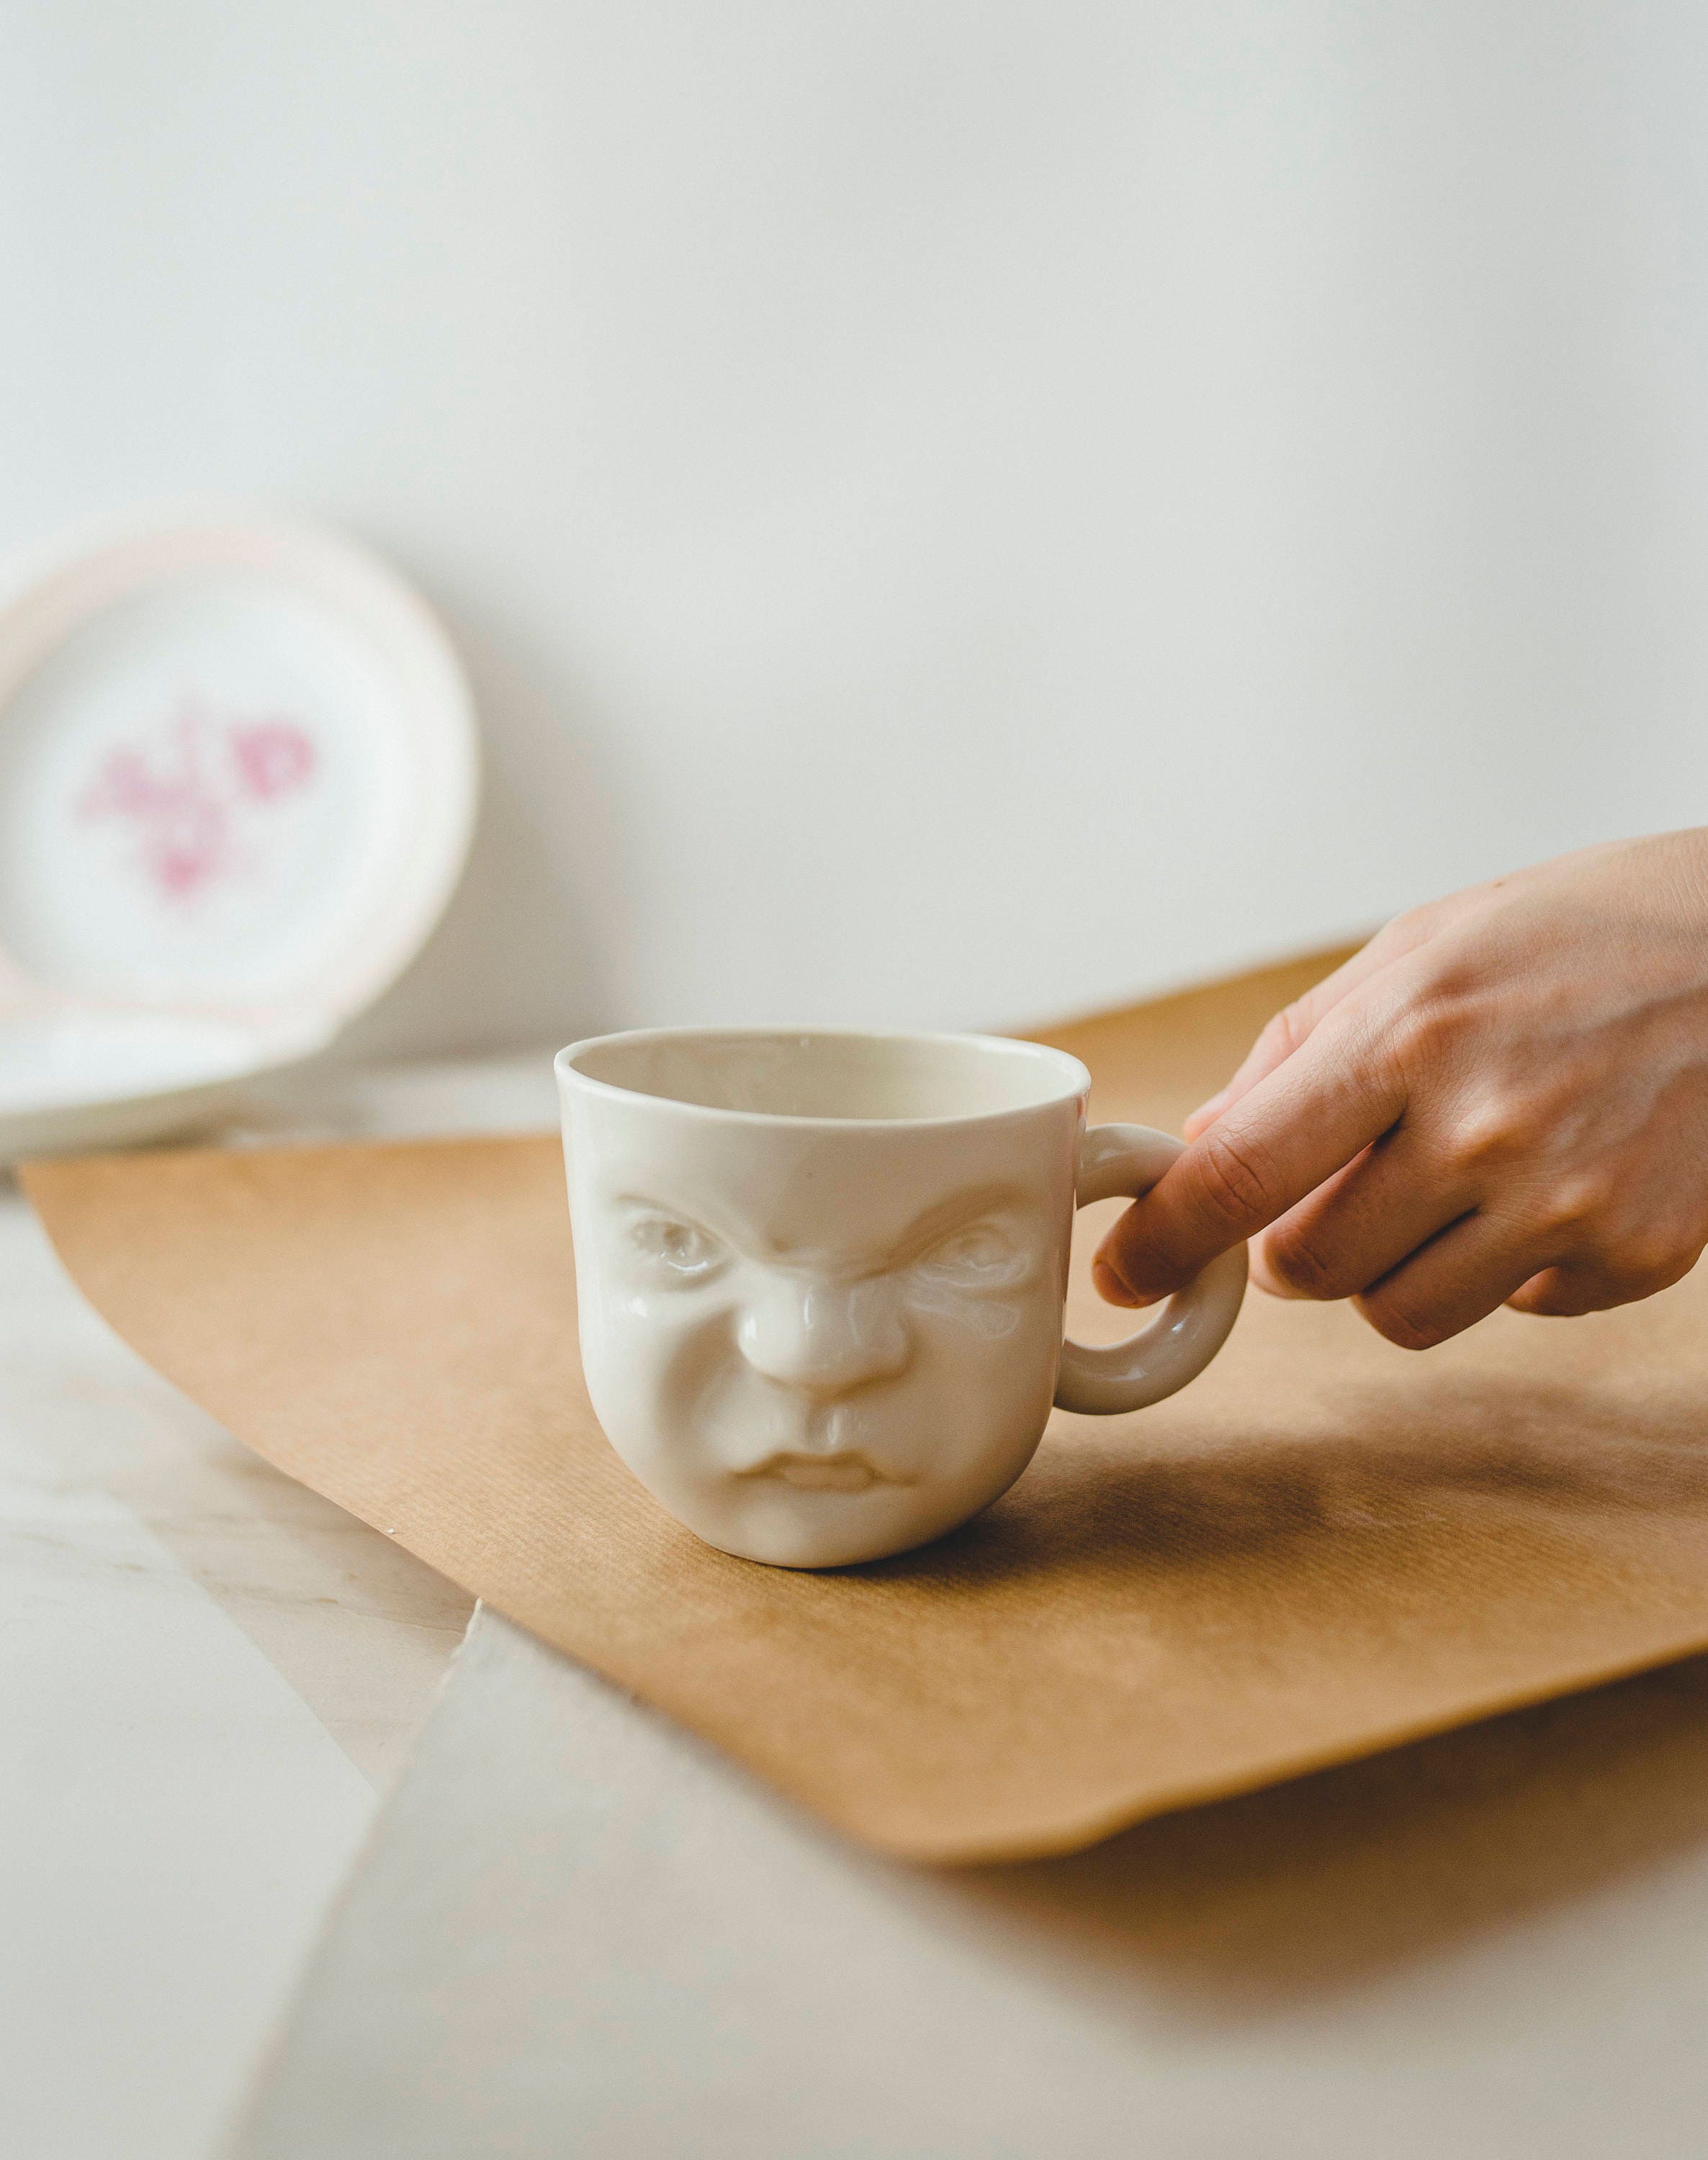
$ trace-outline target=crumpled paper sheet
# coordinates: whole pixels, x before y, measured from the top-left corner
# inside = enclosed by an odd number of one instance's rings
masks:
[[[71,1274],[122,1336],[259,1454],[386,1533],[501,1612],[680,1719],[796,1800],[874,1846],[925,1861],[965,1862],[1071,1851],[1143,1817],[1245,1789],[1708,1648],[1708,1278],[1698,1274],[1644,1305],[1576,1321],[1502,1314],[1422,1358],[1384,1344],[1347,1308],[1250,1299],[1228,1347],[1204,1377],[1165,1405],[1114,1420],[1056,1416],[1033,1467],[984,1516],[927,1550],[829,1575],[774,1571],[714,1553],[663,1514],[609,1450],[586,1400],[575,1353],[572,1257],[556,1137],[227,1151],[210,1149],[37,1164],[25,1186]],[[1264,1018],[1327,963],[1277,969],[1052,1033],[1092,1067],[1094,1117],[1171,1124],[1228,1072]],[[1070,1316],[1081,1332],[1121,1326],[1077,1280]]]

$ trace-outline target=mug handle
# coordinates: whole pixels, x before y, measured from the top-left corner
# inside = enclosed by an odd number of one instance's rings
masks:
[[[1105,1415],[1135,1410],[1160,1400],[1186,1385],[1206,1367],[1228,1337],[1243,1299],[1248,1269],[1247,1247],[1242,1243],[1212,1260],[1198,1276],[1169,1299],[1152,1324],[1113,1344],[1093,1347],[1067,1339],[1062,1348],[1054,1403],[1059,1407],[1079,1413]],[[1154,1186],[1183,1149],[1181,1142],[1158,1130],[1138,1125],[1105,1124],[1087,1129],[1081,1141],[1076,1190],[1077,1207],[1113,1197],[1140,1197]]]

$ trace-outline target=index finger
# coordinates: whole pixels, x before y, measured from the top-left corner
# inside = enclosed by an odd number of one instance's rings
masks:
[[[1270,1018],[1229,1080],[1188,1115],[1183,1129],[1190,1140],[1305,1046],[1318,1026],[1347,995],[1392,962],[1394,926],[1390,924],[1368,941],[1352,955]]]
[[[1404,1084],[1395,1063],[1348,1036],[1365,1033],[1328,1024],[1191,1142],[1150,1192],[1134,1203],[1104,1239],[1093,1266],[1101,1295],[1116,1304],[1142,1303],[1181,1287],[1220,1253],[1269,1226],[1392,1127],[1407,1107]]]

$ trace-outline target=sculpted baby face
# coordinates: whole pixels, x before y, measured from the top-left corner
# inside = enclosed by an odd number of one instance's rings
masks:
[[[1062,1341],[1067,1264],[1076,1205],[1149,1191],[1181,1151],[1178,1140],[1136,1124],[1084,1128],[1090,1075],[1064,1051],[1010,1039],[881,1030],[683,1027],[635,1031],[575,1043],[558,1054],[584,1369],[591,1404],[616,1451],[662,1504],[708,1543],[752,1560],[804,1569],[836,1566],[901,1553],[951,1530],[1003,1494],[1031,1460],[1054,1403],[1090,1415],[1140,1410],[1183,1387],[1216,1353],[1236,1317],[1246,1278],[1243,1248],[1223,1255],[1132,1338],[1098,1347]]]
[[[652,1143],[631,1153],[608,1142],[577,1181],[578,1251],[584,1361],[594,1403],[609,1436],[631,1469],[665,1505],[708,1541],[757,1560],[818,1566],[860,1560],[935,1536],[1004,1492],[1031,1457],[1048,1415],[1056,1368],[1067,1240],[1065,1213],[972,1147],[963,1160],[940,1145],[898,1177],[893,1162],[866,1179],[837,1169],[838,1203],[828,1216],[809,1140],[783,1155],[736,1150],[714,1175],[688,1150],[673,1166]]]

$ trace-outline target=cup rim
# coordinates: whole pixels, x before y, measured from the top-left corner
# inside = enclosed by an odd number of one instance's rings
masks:
[[[1073,1054],[1025,1039],[973,1031],[816,1024],[744,1023],[733,1025],[691,1024],[615,1031],[581,1039],[558,1051],[553,1063],[560,1089],[574,1088],[605,1098],[660,1104],[681,1115],[724,1124],[835,1132],[944,1129],[1024,1118],[1077,1099],[1082,1103],[1091,1088],[1090,1072]],[[811,1037],[835,1040],[970,1046],[1055,1070],[1062,1082],[1059,1089],[1032,1103],[930,1117],[844,1117],[730,1109],[657,1093],[594,1077],[579,1068],[576,1058],[616,1043],[685,1041],[698,1037]]]

